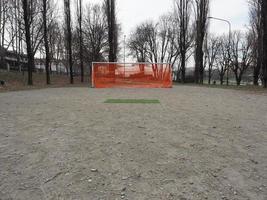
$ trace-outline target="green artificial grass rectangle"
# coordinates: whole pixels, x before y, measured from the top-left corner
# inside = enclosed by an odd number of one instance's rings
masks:
[[[103,103],[119,104],[160,104],[160,101],[156,99],[108,99]]]

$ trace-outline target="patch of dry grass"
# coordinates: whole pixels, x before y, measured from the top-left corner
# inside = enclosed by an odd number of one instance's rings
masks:
[[[20,72],[12,72],[0,71],[0,80],[4,80],[6,84],[4,85],[6,86],[0,86],[0,92],[12,91],[25,90],[35,89],[61,87],[73,87],[80,86],[78,87],[85,86],[89,87],[89,78],[85,76],[85,82],[83,83],[80,82],[80,77],[75,77],[74,79],[74,83],[72,86],[70,83],[69,77],[66,75],[51,75],[51,84],[49,85],[46,84],[46,79],[45,74],[41,74],[35,73],[33,75],[33,86],[31,86],[27,85],[27,79],[28,77],[26,71],[24,74]]]
[[[243,91],[255,93],[266,93],[267,95],[267,89],[262,87],[263,86],[246,85],[237,86],[235,85],[228,85],[230,86],[224,85],[211,85],[205,84],[201,85],[195,84],[184,84],[187,86],[192,86],[205,87],[210,88],[223,89]],[[175,85],[183,86],[183,84],[175,83]]]

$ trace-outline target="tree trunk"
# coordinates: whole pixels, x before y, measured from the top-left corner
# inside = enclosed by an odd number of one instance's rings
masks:
[[[261,65],[258,61],[257,64],[255,65],[258,65],[254,68],[253,75],[253,84],[256,86],[260,85],[259,84],[259,78]]]
[[[182,83],[185,83],[186,79],[185,81],[186,77],[186,65],[185,67],[186,63],[186,60],[185,55],[186,57],[184,50],[181,54],[181,79]]]
[[[57,64],[55,66],[56,73],[54,74],[59,75],[59,72]]]
[[[0,12],[0,47],[2,43],[1,35],[2,33],[2,26],[1,28],[2,20],[2,13]],[[0,0],[0,11],[2,9],[2,0]],[[1,56],[1,55],[0,54],[0,56]]]
[[[203,84],[204,78],[204,62],[203,64],[204,60],[203,58],[204,56],[203,47],[204,39],[204,35],[202,32],[201,35],[199,43],[199,56],[198,60],[199,64],[199,83],[202,84]]]
[[[262,3],[262,20],[263,38],[263,61],[262,65],[263,81],[263,85],[266,89],[267,87],[267,1],[265,0],[263,0]]]
[[[33,85],[32,72],[34,68],[34,56],[31,44],[30,24],[29,20],[30,14],[29,12],[28,14],[29,9],[28,0],[22,0],[23,6],[23,14],[25,26],[25,34],[27,50],[28,66],[28,85]]]
[[[212,70],[210,66],[208,73],[208,83],[210,86],[211,82],[211,78]]]
[[[253,77],[253,81],[254,85],[258,86],[259,84],[260,72],[262,65],[263,57],[262,59],[263,53],[263,39],[262,30],[258,28],[257,30],[258,34],[257,42],[256,59],[256,66],[254,68]],[[262,21],[259,23],[262,24]]]
[[[197,42],[196,46],[196,50],[195,61],[195,69],[194,73],[195,83],[198,84],[199,82],[199,72],[200,74],[199,69],[200,68],[199,64],[200,66],[199,61],[199,56],[200,58],[199,53],[200,55],[199,50],[199,43],[197,38],[196,44]]]
[[[2,39],[1,38],[2,42],[1,40],[2,43],[0,44],[3,48],[4,47],[5,41],[5,26],[7,21],[6,17],[8,16],[6,16],[7,14],[5,10],[3,13],[2,26],[3,27],[0,27],[1,28],[2,28],[2,37],[1,35]],[[5,6],[5,5],[6,4],[2,5]]]
[[[207,30],[207,17],[209,9],[209,0],[199,0],[197,4],[197,8],[196,13],[197,11],[196,29],[197,33],[196,40],[196,47],[195,66],[195,82],[203,84],[204,78],[204,70],[203,55],[204,57],[203,46],[205,37]]]
[[[200,64],[199,67],[200,65],[199,70],[200,73],[199,78],[199,83],[202,84],[204,83],[204,73],[203,58],[204,54],[202,50],[202,47],[201,49],[200,56],[199,61],[200,59],[199,64]]]
[[[220,75],[220,84],[223,85],[224,81],[224,75]]]
[[[196,61],[195,66],[196,64],[195,69],[195,83],[199,83],[202,84],[203,82],[203,75],[204,71],[203,64],[203,56],[204,54],[202,50],[202,47],[199,41],[196,48]]]
[[[44,39],[45,49],[46,59],[45,63],[46,77],[46,82],[49,86],[50,82],[50,54],[48,38],[47,21],[47,0],[43,0],[43,18],[44,34]]]
[[[83,54],[83,42],[82,27],[82,0],[80,0],[79,3],[79,26],[80,38],[79,36],[80,42],[80,61],[81,67],[80,65],[81,71],[81,80],[82,84],[84,81],[84,69]]]
[[[116,26],[115,21],[115,0],[107,0],[107,12],[108,28],[108,32],[109,50],[109,62],[115,62],[116,60],[116,55],[115,49],[116,51],[115,44],[115,30]]]
[[[239,78],[237,81],[237,86],[240,86],[241,84],[241,80]]]
[[[203,49],[203,43],[204,37],[202,35],[201,30],[199,30],[197,34],[196,48],[195,63],[195,83],[198,83],[203,84],[203,75],[204,71],[203,60],[203,54],[204,56]],[[198,26],[200,26],[199,24]],[[199,29],[201,28],[197,28]]]
[[[241,77],[237,75],[239,74],[235,73],[236,81],[237,86],[240,86],[241,82]]]
[[[66,18],[67,32],[67,36],[68,50],[69,66],[70,70],[69,74],[70,72],[70,84],[72,84],[74,83],[73,78],[73,69],[72,52],[72,40],[71,23],[71,19],[70,4],[70,0],[65,0],[65,12]]]

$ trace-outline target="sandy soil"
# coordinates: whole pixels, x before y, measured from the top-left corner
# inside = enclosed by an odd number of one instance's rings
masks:
[[[36,90],[4,93],[0,93],[0,199],[21,199],[25,200],[46,199],[86,199],[94,200],[121,199],[138,200],[163,199],[187,200],[194,199],[265,200],[267,199],[267,98],[266,94],[254,94],[243,91],[215,89],[187,86],[178,86],[171,89],[110,89],[101,90],[85,88],[69,88]],[[155,98],[160,100],[162,104],[144,105],[130,105],[106,104],[102,103],[109,98]]]

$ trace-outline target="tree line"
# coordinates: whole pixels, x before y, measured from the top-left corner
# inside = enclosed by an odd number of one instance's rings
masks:
[[[130,50],[130,54],[134,56],[138,62],[162,62],[171,63],[176,81],[186,83],[186,69],[190,58],[194,58],[194,74],[192,78],[195,83],[203,84],[205,74],[207,74],[208,83],[211,84],[215,70],[219,76],[220,84],[229,84],[229,73],[233,73],[237,85],[240,85],[246,70],[253,69],[253,79],[254,85],[258,85],[260,79],[265,88],[267,77],[266,70],[267,66],[266,59],[266,33],[266,2],[262,0],[249,1],[250,13],[250,23],[247,32],[242,32],[237,30],[225,35],[218,36],[210,34],[208,29],[210,21],[209,16],[210,12],[209,8],[210,0],[175,0],[175,5],[172,11],[160,17],[158,21],[145,21],[137,26],[132,32],[127,46]]]
[[[205,77],[210,85],[216,71],[222,84],[229,84],[229,73],[233,74],[237,85],[240,85],[247,70],[253,70],[254,85],[258,85],[260,79],[265,88],[267,85],[267,33],[266,0],[249,0],[249,9],[250,23],[246,32],[234,31],[227,35],[216,36],[209,33],[210,13],[210,0],[175,0],[174,9],[163,15],[156,21],[146,21],[136,26],[126,43],[130,53],[138,62],[164,62],[171,63],[174,72],[174,79],[183,83],[187,82],[186,75],[190,59],[194,58],[194,68],[193,81],[198,84],[203,84]],[[19,61],[22,55],[26,54],[28,62],[27,68],[29,85],[33,84],[32,74],[35,68],[35,61],[36,55],[42,55],[45,59],[45,67],[47,84],[50,84],[51,62],[58,64],[60,61],[65,63],[67,72],[70,78],[70,84],[74,81],[74,74],[80,73],[82,83],[84,80],[85,66],[89,66],[92,61],[103,61],[116,62],[120,51],[119,44],[120,27],[116,14],[116,0],[105,0],[101,3],[95,4],[86,4],[81,0],[0,0],[0,64],[4,62],[5,49],[15,51]],[[64,13],[60,15],[58,1],[64,5]]]
[[[117,22],[115,0],[103,0],[103,2],[95,4],[88,3],[84,4],[82,0],[63,0],[59,1],[53,0],[0,0],[0,64],[4,65],[4,58],[7,50],[15,52],[19,62],[25,54],[28,61],[27,68],[29,85],[33,85],[33,74],[35,67],[35,58],[40,55],[45,58],[46,83],[50,85],[51,63],[56,63],[56,68],[61,61],[67,66],[66,70],[70,78],[70,84],[74,82],[73,78],[77,71],[80,75],[82,83],[84,80],[85,62],[88,66],[94,61],[105,61],[116,62],[118,51],[118,33],[120,29]],[[59,6],[64,6],[64,13],[60,14]]]

